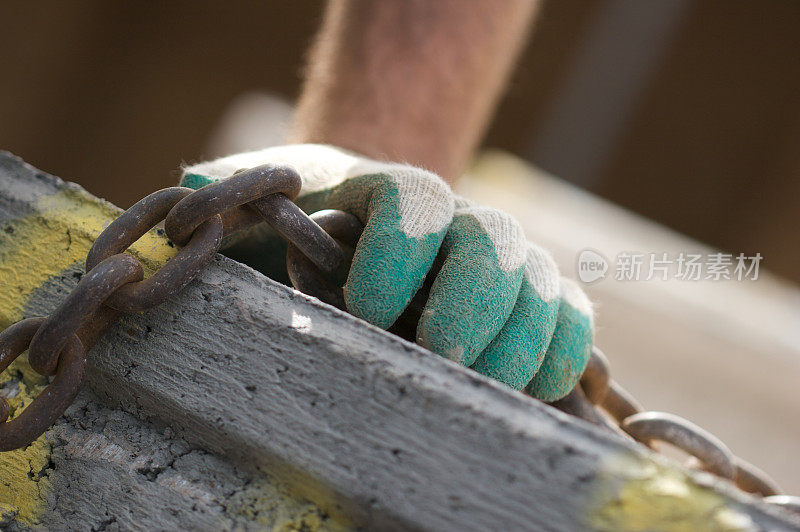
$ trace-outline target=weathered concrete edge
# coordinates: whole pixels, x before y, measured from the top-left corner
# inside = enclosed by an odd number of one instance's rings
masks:
[[[32,480],[42,485],[43,507],[34,522],[19,507],[0,512],[0,529],[11,532],[34,529],[59,530],[186,530],[219,531],[275,529],[281,530],[346,531],[348,526],[335,520],[313,504],[288,495],[280,484],[262,475],[237,466],[221,457],[190,445],[173,434],[169,428],[158,430],[151,424],[140,420],[121,410],[103,407],[86,388],[46,436],[52,450],[46,462],[31,468]]]
[[[317,479],[342,498],[340,502],[367,522],[438,528],[498,526],[581,527],[596,494],[599,475],[623,482],[624,472],[601,470],[605,459],[621,455],[647,460],[645,451],[617,440],[375,328],[260,276],[246,267],[221,257],[177,299],[143,315],[126,318],[92,353],[90,385],[100,394],[142,417],[173,424],[188,439],[216,451],[273,469],[277,461]],[[2,193],[21,201],[65,188],[78,189],[26,166],[27,177],[14,185],[5,174]],[[725,500],[764,527],[781,523],[778,513],[718,483],[713,486]],[[57,302],[55,290],[44,288],[30,307],[39,311]],[[553,504],[552,508],[532,504],[531,496]],[[246,412],[236,400],[246,400],[252,412]],[[67,289],[70,280],[60,279],[55,285]]]

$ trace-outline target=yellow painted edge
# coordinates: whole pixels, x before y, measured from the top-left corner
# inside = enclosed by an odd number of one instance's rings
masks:
[[[78,265],[82,267],[87,253],[96,237],[120,213],[113,205],[98,200],[82,190],[65,190],[38,200],[31,215],[17,220],[3,222],[0,228],[0,328],[4,328],[21,319],[31,298],[44,283]],[[321,509],[317,504],[304,501],[313,482],[306,479],[298,489],[275,486],[265,479],[255,483],[230,502],[236,513],[274,530],[343,531],[351,527],[347,520],[334,510],[335,504],[331,502],[331,512]],[[46,508],[46,498],[51,486],[46,474],[51,450],[51,444],[45,435],[26,448],[0,454],[0,523],[9,518],[16,519],[21,525],[32,526],[39,522]],[[0,385],[15,389],[15,395],[10,401],[12,418],[34,399],[48,381],[34,372],[22,357],[0,376]],[[175,254],[176,250],[167,244],[166,238],[151,230],[131,247],[130,252],[142,261],[146,274],[150,274]],[[327,499],[316,486],[311,500]]]
[[[292,490],[279,482],[262,478],[253,483],[250,487],[232,498],[228,503],[228,508],[234,513],[245,518],[248,522],[257,524],[276,532],[298,532],[302,531],[315,532],[343,532],[352,529],[352,525],[340,516],[329,513],[313,502],[295,497]]]
[[[0,326],[5,327],[22,318],[24,308],[32,294],[48,280],[76,264],[83,264],[87,253],[98,234],[118,215],[118,211],[110,204],[99,202],[83,191],[65,190],[54,195],[41,198],[34,207],[34,213],[22,219],[6,222],[0,231]],[[175,254],[175,250],[167,244],[167,239],[150,231],[131,247],[131,252],[143,262],[147,270],[152,271]]]
[[[9,518],[14,518],[21,524],[28,526],[34,525],[44,508],[45,496],[50,488],[47,469],[51,448],[50,442],[42,436],[26,448],[0,454],[0,523]],[[5,390],[5,395],[13,395],[8,400],[12,411],[19,411],[31,403],[36,396],[42,391],[47,383],[47,379],[34,372],[24,359],[19,359],[0,375],[0,388]]]
[[[685,473],[677,469],[667,467],[658,463],[631,455],[614,456],[605,461],[598,481],[597,498],[589,518],[589,525],[597,530],[610,531],[690,532],[701,531],[748,531],[756,529],[749,516],[735,509],[719,494],[709,487],[700,485]]]
[[[98,201],[83,191],[67,190],[39,199],[31,214],[25,218],[4,222],[0,228],[0,328],[4,328],[24,317],[24,311],[31,297],[45,282],[76,265],[82,265],[94,239],[119,213],[112,205]],[[41,473],[49,462],[51,446],[46,436],[42,436],[28,447],[0,454],[0,515],[12,516],[21,524],[30,526],[37,522],[45,508],[45,499],[50,487],[48,478]],[[0,378],[0,385],[16,394],[9,401],[13,417],[32,401],[44,387],[47,381],[31,370],[24,359],[18,359]],[[152,230],[133,246],[132,251],[143,263],[146,269],[151,271],[170,258],[176,251]]]

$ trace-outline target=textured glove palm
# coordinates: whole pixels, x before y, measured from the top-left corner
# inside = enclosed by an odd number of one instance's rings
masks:
[[[435,263],[439,268],[417,329],[418,342],[429,349],[518,389],[525,387],[537,398],[548,401],[560,398],[574,386],[587,361],[592,341],[592,317],[589,301],[573,283],[559,278],[557,267],[546,252],[527,242],[521,229],[514,220],[498,210],[476,206],[452,194],[448,186],[435,174],[408,165],[380,163],[326,145],[292,145],[239,154],[185,168],[181,185],[196,189],[233,174],[236,170],[268,163],[290,165],[302,176],[303,184],[297,204],[307,212],[338,208],[356,215],[365,226],[343,291],[348,312],[385,329],[401,315]],[[282,278],[282,268],[265,258],[283,257],[280,239],[262,225],[229,248],[231,254],[274,277]]]

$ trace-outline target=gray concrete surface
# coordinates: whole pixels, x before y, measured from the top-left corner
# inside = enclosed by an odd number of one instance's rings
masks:
[[[685,471],[633,444],[603,432],[267,278],[242,265],[220,256],[177,297],[145,313],[126,315],[89,354],[88,386],[113,418],[121,410],[201,450],[197,464],[186,463],[187,475],[204,460],[222,460],[253,475],[273,478],[326,511],[348,517],[353,523],[375,529],[479,530],[533,530],[636,529],[642,519],[653,519],[651,528],[682,524],[746,530],[795,528],[787,515],[709,476]],[[25,217],[48,226],[49,211],[37,211],[41,198],[73,187],[33,169],[10,155],[0,155],[0,223]],[[168,500],[157,497],[138,499],[110,475],[105,489],[59,490],[55,511],[77,496],[86,520],[111,507],[118,513],[141,501],[161,513]],[[68,270],[45,283],[27,300],[25,314],[46,314],[78,280]],[[95,200],[78,191],[72,209]],[[75,468],[75,485],[92,471]],[[86,444],[67,435],[65,445],[80,448]],[[82,239],[77,224],[69,242]],[[136,429],[128,437],[141,437]]]

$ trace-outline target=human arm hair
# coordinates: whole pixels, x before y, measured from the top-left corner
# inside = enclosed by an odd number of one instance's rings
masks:
[[[539,1],[533,0],[331,0],[310,55],[305,84],[299,100],[292,136],[293,141],[333,144],[377,159],[407,162],[434,171],[452,183],[465,168],[473,151],[482,137],[521,48]]]

